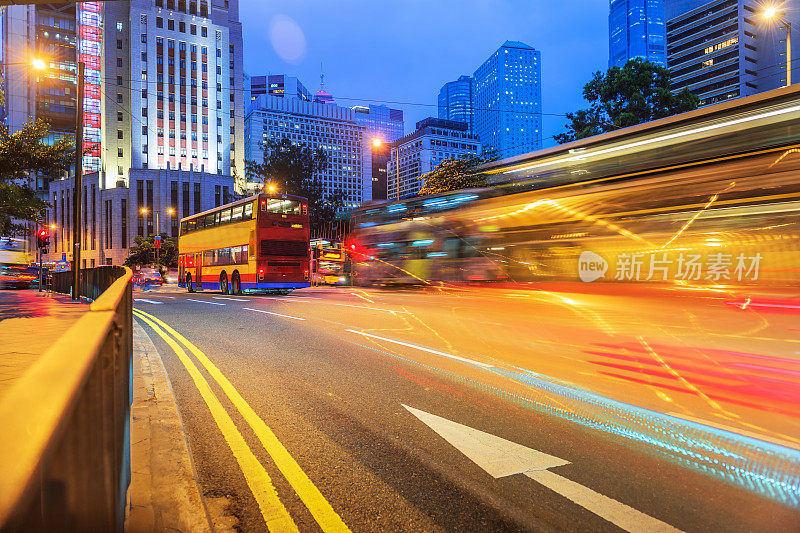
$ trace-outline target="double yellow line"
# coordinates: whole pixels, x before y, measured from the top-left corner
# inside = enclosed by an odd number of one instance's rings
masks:
[[[218,384],[254,432],[268,454],[324,532],[342,532],[350,530],[270,429],[206,355],[187,339],[161,320],[138,309],[134,309],[134,315],[149,325],[174,351],[192,378],[239,465],[258,505],[269,531],[299,531],[279,497],[269,475],[250,448],[196,364],[192,360],[180,344],[184,345]]]

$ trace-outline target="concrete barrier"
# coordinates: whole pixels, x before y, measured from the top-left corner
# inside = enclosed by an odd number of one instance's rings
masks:
[[[130,479],[130,422],[132,354],[132,298],[130,269],[118,267],[116,279],[107,272],[87,275],[85,279],[97,279],[95,286],[97,296],[90,308],[7,392],[0,404],[0,531],[121,531],[124,523],[126,494]]]

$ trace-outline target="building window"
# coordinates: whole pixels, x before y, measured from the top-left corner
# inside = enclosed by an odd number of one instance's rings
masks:
[[[174,20],[170,19],[168,21],[168,30],[174,30]]]
[[[156,17],[156,27],[159,28],[163,28],[163,18],[161,17]]]
[[[117,67],[123,67],[123,62],[122,58],[117,58]]]
[[[196,35],[197,33],[197,27],[195,24],[191,24],[190,27],[190,31],[191,35]]]
[[[185,22],[181,21],[179,23],[179,32],[185,33],[186,31],[186,27]]]
[[[117,103],[122,103],[123,101],[123,95],[119,93],[117,93]]]
[[[123,113],[121,112],[117,112],[117,121],[123,121]]]
[[[117,39],[116,45],[117,49],[123,49],[123,44],[121,39]]]
[[[121,244],[123,249],[127,248],[127,199],[122,198],[121,201]]]
[[[122,139],[124,138],[122,130],[118,130],[117,133],[117,135],[118,139]]]
[[[203,37],[207,37],[207,27],[203,26],[202,28],[201,26],[201,36]]]
[[[118,148],[118,157],[123,157],[123,155],[124,153],[122,148]]]
[[[142,43],[146,43],[147,41],[147,34],[143,33],[142,33],[140,38]]]

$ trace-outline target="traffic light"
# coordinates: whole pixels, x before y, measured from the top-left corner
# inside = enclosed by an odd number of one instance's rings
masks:
[[[37,234],[37,243],[39,249],[46,249],[49,245],[49,241],[50,237],[49,232],[46,228],[41,228]]]

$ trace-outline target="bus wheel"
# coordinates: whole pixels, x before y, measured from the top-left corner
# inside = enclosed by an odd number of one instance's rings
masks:
[[[222,294],[228,294],[228,284],[227,275],[224,271],[220,276],[219,285],[220,283],[220,289]]]
[[[232,275],[231,287],[231,291],[233,295],[241,295],[241,285],[240,278],[238,272],[234,272]]]
[[[191,274],[187,274],[185,283],[187,288],[188,293],[193,293],[196,291],[195,290]]]

